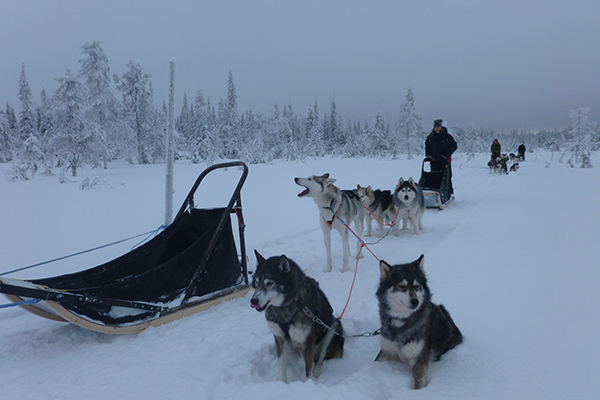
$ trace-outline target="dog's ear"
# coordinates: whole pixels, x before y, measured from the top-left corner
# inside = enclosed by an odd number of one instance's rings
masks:
[[[254,252],[257,259],[257,264],[261,264],[265,262],[266,260],[255,248]]]
[[[414,181],[412,177],[410,177],[408,182],[410,182],[408,183],[412,186],[414,186]]]
[[[290,271],[290,267],[289,260],[285,255],[281,255],[280,257],[278,266],[280,270],[284,272],[288,272]]]
[[[396,188],[397,188],[401,187],[404,183],[404,182],[403,178],[400,178],[396,186]]]
[[[380,280],[382,281],[386,279],[391,275],[392,267],[384,261],[382,260],[380,260],[380,266],[379,264],[381,276],[380,274]]]
[[[357,190],[360,190],[361,188],[361,187],[358,183],[357,185]]]
[[[329,173],[326,173],[320,177],[325,181],[325,185],[328,185],[333,183],[337,180],[336,179],[330,178],[330,174]]]
[[[415,264],[417,264],[422,273],[425,274],[424,265],[424,255],[422,254],[415,262]]]

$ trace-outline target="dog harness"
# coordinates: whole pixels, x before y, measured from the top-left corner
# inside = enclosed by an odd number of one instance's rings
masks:
[[[330,222],[323,217],[328,225],[331,226],[334,222],[336,218],[337,214],[337,212],[339,209],[334,211],[334,207],[335,199],[334,197],[331,201],[329,206],[327,207],[322,207],[322,208],[330,210],[333,214],[333,217]]]

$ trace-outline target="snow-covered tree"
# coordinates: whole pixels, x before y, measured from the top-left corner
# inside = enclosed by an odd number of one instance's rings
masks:
[[[182,107],[179,115],[175,120],[175,128],[179,140],[175,148],[176,153],[182,151],[186,154],[190,152],[191,148],[190,144],[193,142],[193,136],[195,135],[196,111],[193,104],[190,106],[186,92],[184,92]]]
[[[99,164],[99,157],[100,151],[99,140],[100,132],[95,124],[87,122],[84,117],[85,113],[84,107],[86,95],[84,87],[74,74],[67,70],[64,78],[56,78],[60,85],[53,97],[53,106],[54,123],[52,127],[53,150],[58,156],[64,169],[70,169],[73,176],[77,176],[77,169],[85,164],[95,166]]]
[[[267,144],[267,134],[266,130],[267,123],[261,114],[255,114],[251,109],[244,113],[241,119],[241,129],[247,133],[246,142],[240,150],[240,159],[245,162],[252,164],[269,163],[273,160],[273,147]]]
[[[318,105],[316,99],[313,106],[313,107],[309,109],[304,125],[306,134],[305,135],[307,139],[306,150],[306,155],[313,157],[322,157],[325,153],[325,145],[324,143],[322,126],[319,121]]]
[[[394,156],[401,152],[406,152],[408,159],[412,159],[414,154],[422,153],[424,146],[425,137],[421,118],[415,108],[415,99],[411,88],[409,88],[405,97],[405,101],[399,106],[399,115],[396,122],[395,129],[395,135],[399,148],[393,148],[391,149]]]
[[[591,108],[587,107],[575,109],[570,111],[571,126],[567,136],[567,148],[563,154],[563,159],[568,153],[569,157],[566,163],[570,166],[574,166],[574,164],[580,164],[582,168],[590,168],[592,165],[589,158],[596,142],[596,133],[593,127],[594,124],[590,122],[587,115]]]
[[[12,160],[13,138],[12,132],[9,128],[8,120],[4,110],[0,110],[0,163],[4,163],[8,162]]]
[[[363,133],[363,138],[365,147],[366,155],[370,157],[375,157],[382,158],[390,154],[391,154],[391,148],[393,144],[393,140],[391,136],[391,131],[388,124],[386,127],[384,119],[379,111]]]
[[[17,154],[14,162],[12,174],[12,179],[32,179],[42,164],[44,159],[44,155],[37,136],[35,112],[35,105],[33,101],[33,96],[25,72],[25,65],[22,64],[21,72],[19,82],[19,99],[21,103],[21,112],[19,113],[18,132],[18,139]]]
[[[104,53],[100,42],[85,43],[81,48],[81,54],[85,56],[79,62],[81,66],[79,74],[82,80],[85,90],[85,96],[84,100],[86,106],[85,117],[87,121],[96,124],[99,130],[98,141],[99,148],[101,149],[104,166],[105,170],[107,167],[107,161],[110,156],[110,149],[109,142],[118,138],[113,130],[115,126],[116,100],[110,88],[110,82],[111,78],[109,62],[107,57]]]
[[[54,166],[54,154],[52,150],[52,125],[53,127],[52,106],[51,101],[48,97],[44,89],[42,89],[40,96],[40,103],[37,109],[36,117],[37,121],[37,135],[42,153],[44,154],[44,165],[45,171],[42,172],[46,175],[53,175],[52,169]]]
[[[117,85],[117,90],[121,92],[122,96],[122,102],[124,109],[124,118],[135,139],[137,151],[137,161],[141,164],[146,164],[151,162],[150,157],[151,147],[156,145],[155,139],[157,127],[150,125],[153,118],[152,113],[152,101],[153,93],[151,81],[151,75],[143,73],[143,68],[138,64],[131,61],[125,65],[129,68],[121,77],[114,75],[114,81]]]
[[[227,99],[219,101],[217,117],[217,126],[218,139],[223,142],[222,157],[230,159],[237,158],[241,147],[244,142],[244,138],[240,129],[237,107],[237,97],[232,72],[229,71],[227,95]]]

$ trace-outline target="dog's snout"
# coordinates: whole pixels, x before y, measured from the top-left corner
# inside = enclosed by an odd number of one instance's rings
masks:
[[[258,301],[257,299],[253,297],[250,302],[251,302],[251,306],[255,307],[258,306]]]
[[[419,300],[416,298],[411,298],[411,305],[412,305],[414,309],[415,308],[419,305]]]

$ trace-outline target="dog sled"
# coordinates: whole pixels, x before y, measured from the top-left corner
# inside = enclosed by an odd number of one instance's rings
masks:
[[[433,162],[433,158],[429,157],[425,157],[422,163],[421,178],[420,176],[419,185],[421,186],[425,200],[425,206],[428,208],[433,208],[444,209],[455,200],[452,192],[451,179],[449,167],[449,160],[446,160],[446,166],[440,171],[434,171],[430,164]],[[429,163],[429,171],[426,171],[426,163]]]
[[[197,179],[172,223],[151,240],[126,254],[104,264],[83,271],[49,278],[24,281],[0,277],[0,291],[10,300],[36,315],[54,320],[71,322],[84,328],[105,333],[124,334],[139,332],[151,326],[157,326],[206,309],[220,302],[245,295],[249,290],[245,248],[244,228],[241,199],[241,190],[248,173],[248,167],[243,162],[231,162],[210,166]],[[194,207],[194,196],[203,179],[212,171],[231,167],[240,167],[241,175],[227,206],[222,208],[203,209]],[[237,223],[238,232],[236,245],[233,226]]]

